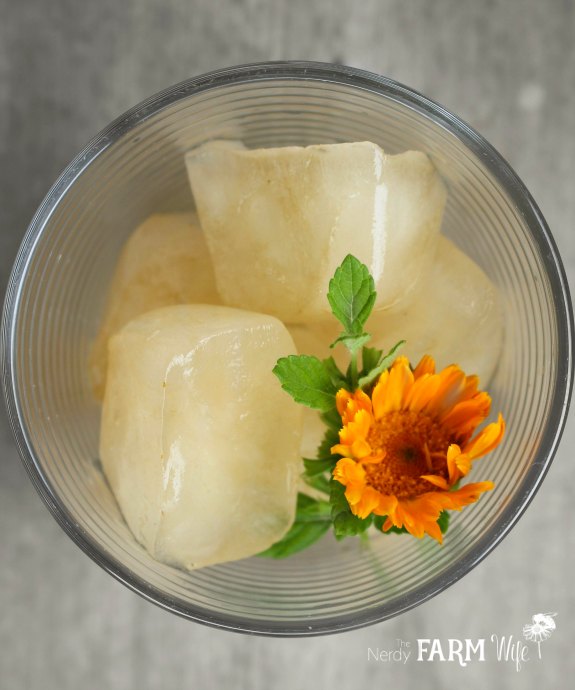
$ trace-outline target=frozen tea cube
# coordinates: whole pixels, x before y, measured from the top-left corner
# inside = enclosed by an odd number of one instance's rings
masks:
[[[398,340],[407,340],[401,352],[415,365],[424,354],[429,354],[435,359],[438,369],[453,363],[459,364],[467,374],[478,374],[482,386],[487,385],[495,369],[502,344],[503,328],[500,299],[496,288],[478,265],[444,236],[440,236],[437,251],[429,268],[422,276],[408,303],[382,312],[373,312],[364,329],[373,336],[367,345],[388,351]],[[341,344],[330,350],[329,346],[340,334],[341,328],[336,319],[288,326],[299,354],[311,354],[323,359],[331,355],[344,372],[350,362],[348,352]],[[309,453],[311,444],[316,442],[318,435],[313,420],[305,416],[304,431],[305,452]]]
[[[334,342],[341,333],[343,328],[339,322],[332,315],[331,319],[312,322],[305,324],[287,324],[287,328],[294,341],[298,354],[312,355],[322,360],[334,355],[339,352],[340,348],[346,351],[344,347],[339,345],[334,349],[329,346]]]
[[[302,438],[300,448],[301,456],[307,458],[313,458],[317,457],[317,452],[326,430],[326,425],[322,422],[319,411],[304,407],[303,413]]]
[[[308,324],[287,325],[288,330],[293,339],[298,354],[313,355],[322,360],[334,355],[336,352],[328,346],[336,339],[341,331],[337,321],[333,318],[324,322]],[[303,418],[302,437],[300,450],[302,457],[312,458],[316,457],[317,450],[325,432],[326,428],[321,419],[318,411],[307,407],[303,407]]]
[[[250,150],[219,141],[208,143],[188,153],[186,159],[190,181],[200,219],[214,264],[218,291],[224,303],[275,315],[288,323],[299,323],[325,317],[329,310],[326,295],[330,278],[346,255],[350,252],[368,266],[375,280],[378,296],[377,309],[389,307],[406,298],[434,252],[446,198],[445,188],[426,154],[410,151],[397,155],[386,155],[379,146],[368,142]]]
[[[221,302],[217,294],[211,261],[200,226],[194,214],[153,214],[137,228],[128,240],[120,256],[110,288],[108,300],[100,329],[92,350],[90,360],[90,374],[95,395],[99,398],[103,397],[107,364],[107,348],[109,337],[133,318],[153,309],[176,304],[195,303],[217,304]]]
[[[300,464],[301,409],[283,390],[271,371],[277,359],[296,351],[286,328],[273,317],[220,306],[182,305],[151,311],[135,319],[110,339],[108,375],[103,410],[100,451],[103,467],[127,523],[138,540],[159,560],[189,569],[251,556],[265,549],[283,536],[293,522]]]
[[[503,329],[500,299],[496,288],[478,265],[446,238],[441,235],[436,254],[430,270],[423,276],[411,303],[400,309],[375,315],[367,321],[366,330],[374,336],[368,345],[387,349],[403,338],[407,341],[402,351],[415,364],[423,354],[432,354],[439,369],[456,362],[467,374],[478,374],[482,387],[487,385],[495,369],[501,348]]]

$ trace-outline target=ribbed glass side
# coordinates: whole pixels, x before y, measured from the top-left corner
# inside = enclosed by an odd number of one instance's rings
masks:
[[[186,90],[158,111],[148,104],[146,120],[133,124],[128,121],[109,136],[112,141],[85,167],[80,162],[76,179],[42,210],[36,221],[37,238],[30,240],[9,298],[15,306],[12,336],[12,373],[23,434],[48,493],[79,539],[108,568],[149,597],[194,618],[233,628],[288,634],[345,629],[394,615],[447,586],[480,558],[519,511],[547,463],[560,419],[557,396],[565,395],[566,363],[558,360],[569,331],[563,315],[565,296],[557,293],[558,276],[550,273],[550,254],[541,231],[517,204],[517,188],[512,194],[502,186],[489,151],[482,157],[466,145],[444,115],[410,101],[390,84],[341,83],[332,75],[317,75],[295,68],[262,80],[240,75],[205,90]],[[337,544],[329,537],[308,551],[281,562],[255,558],[188,573],[157,563],[133,540],[100,471],[98,461],[99,408],[91,397],[86,364],[109,281],[119,251],[131,231],[152,211],[190,209],[193,204],[183,163],[183,152],[209,138],[239,138],[249,147],[370,140],[392,153],[415,148],[429,153],[450,189],[443,231],[480,264],[501,291],[505,312],[505,344],[492,387],[494,412],[503,411],[508,424],[507,438],[498,451],[475,465],[472,480],[492,479],[497,487],[473,507],[455,515],[444,546],[424,540],[374,534],[366,545],[352,539]]]

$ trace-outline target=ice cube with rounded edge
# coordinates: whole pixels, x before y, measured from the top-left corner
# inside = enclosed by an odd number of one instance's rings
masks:
[[[400,353],[408,357],[414,366],[424,354],[429,354],[435,359],[438,370],[455,362],[468,374],[477,374],[483,387],[488,385],[496,366],[502,345],[503,327],[500,297],[497,289],[478,265],[444,236],[440,236],[437,252],[427,272],[422,275],[410,303],[401,307],[372,313],[364,329],[373,336],[367,345],[387,351],[400,340],[407,340]],[[349,353],[341,344],[329,351],[329,344],[335,340],[341,330],[336,321],[332,320],[313,324],[288,326],[299,353],[311,354],[323,359],[331,354],[344,372],[349,364]],[[305,435],[309,426],[306,422]]]
[[[433,253],[441,223],[446,197],[445,189],[432,163],[424,153],[413,151],[387,156],[380,147],[370,142],[247,150],[235,144],[217,141],[205,144],[187,154],[186,163],[196,206],[214,264],[217,288],[224,303],[274,315],[289,323],[304,323],[317,318],[325,318],[329,311],[326,294],[331,276],[349,252],[367,265],[374,278],[378,294],[376,309],[387,308],[406,299]]]
[[[132,233],[121,252],[110,287],[106,306],[99,331],[90,354],[90,373],[94,394],[99,400],[103,397],[106,377],[107,361],[107,347],[110,336],[132,319],[147,311],[176,304],[197,303],[217,304],[221,302],[216,289],[212,263],[196,215],[191,213],[172,213],[151,215]]]
[[[340,352],[347,353],[347,351],[343,345],[339,344],[334,348],[330,348],[331,343],[334,342],[344,329],[332,315],[331,319],[322,320],[305,324],[285,324],[294,341],[298,354],[303,354],[312,355],[323,360]]]
[[[293,341],[282,323],[273,317],[221,306],[179,305],[151,311],[131,321],[110,339],[108,375],[102,415],[100,450],[103,468],[124,516],[135,537],[158,560],[189,569],[251,556],[267,548],[284,535],[293,522],[298,478],[302,469],[299,451],[301,436],[301,408],[283,391],[272,370],[278,358],[295,352]]]
[[[374,315],[372,321],[367,323],[367,329],[375,334],[369,345],[387,350],[402,338],[407,341],[401,353],[407,355],[414,364],[425,354],[433,356],[439,369],[454,363],[459,365],[466,373],[478,375],[482,388],[487,386],[495,370],[501,350],[503,335],[502,307],[498,290],[481,268],[452,242],[442,235],[434,259],[429,271],[422,276],[419,287],[410,304],[403,308]]]

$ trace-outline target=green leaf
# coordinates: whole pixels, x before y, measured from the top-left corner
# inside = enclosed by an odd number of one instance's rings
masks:
[[[329,371],[321,360],[316,357],[307,355],[293,355],[286,357],[280,358],[272,371],[280,381],[282,388],[293,397],[295,401],[321,411],[327,412],[333,409],[335,405],[335,394],[338,388],[334,385]]]
[[[375,285],[367,267],[352,255],[348,255],[336,270],[329,284],[329,289],[327,297],[334,315],[343,325],[346,335],[357,336],[363,334],[363,327],[373,307],[376,296]]]
[[[388,534],[392,533],[397,534],[408,534],[408,532],[406,528],[405,527],[399,528],[395,526],[392,526],[392,527],[384,533]]]
[[[331,379],[334,387],[338,390],[346,385],[346,379],[344,374],[340,370],[332,357],[322,360],[323,365]]]
[[[383,530],[383,526],[386,520],[386,516],[374,516],[373,523],[374,527],[381,531]]]
[[[326,475],[321,474],[314,476],[310,476],[305,473],[302,476],[305,483],[309,486],[329,496],[331,487],[330,486],[330,479],[325,476]]]
[[[443,535],[446,533],[449,527],[450,516],[449,512],[444,510],[440,514],[437,523]]]
[[[339,443],[339,438],[338,433],[342,426],[342,420],[335,406],[335,401],[332,409],[328,411],[321,414],[320,417],[323,422],[335,435],[336,440],[330,445],[333,445]]]
[[[259,556],[279,559],[287,557],[308,547],[317,541],[329,530],[331,523],[330,511],[332,506],[326,501],[318,501],[299,492],[297,500],[296,517],[293,525],[283,538],[264,551],[258,554]]]
[[[374,516],[373,525],[380,531],[382,532],[383,526],[387,519],[387,516]],[[408,533],[405,527],[400,528],[393,526],[388,530],[382,533],[387,534],[393,533],[397,534],[404,534]]]
[[[331,506],[329,502],[315,499],[305,494],[300,492],[297,497],[296,510],[296,520],[305,522],[308,521],[313,521],[319,518],[325,520],[329,520],[330,516]]]
[[[305,458],[303,459],[306,477],[314,477],[328,471],[331,473],[339,457],[333,456],[321,459],[309,459]]]
[[[371,524],[372,520],[372,514],[365,519],[361,519],[349,512],[345,512],[341,511],[333,520],[335,538],[339,540],[346,537],[359,535],[366,531]]]
[[[378,365],[383,356],[383,351],[377,348],[364,347],[362,351],[362,369],[360,373],[360,378],[367,374]]]
[[[334,528],[334,534],[338,540],[348,536],[354,536],[362,533],[372,524],[372,515],[365,519],[359,518],[352,513],[348,502],[345,496],[345,487],[339,482],[332,479],[330,496],[331,512]]]
[[[342,342],[351,353],[355,352],[365,345],[372,337],[369,333],[363,333],[359,335],[351,335],[341,334],[330,346],[330,348],[334,348],[338,344]]]
[[[324,431],[324,436],[318,448],[317,453],[317,459],[322,460],[334,457],[331,452],[331,448],[335,445],[339,443],[339,437],[338,433],[333,429],[329,428]]]
[[[330,521],[319,521],[305,523],[295,522],[283,538],[264,551],[258,554],[258,556],[279,559],[284,558],[307,548],[319,540],[330,528]]]
[[[448,531],[450,515],[448,511],[442,511],[439,516],[437,523],[442,533],[444,534]],[[386,516],[375,516],[373,522],[374,526],[381,531],[387,518]],[[408,533],[405,527],[399,528],[393,526],[383,534],[393,533],[398,534],[404,534]]]
[[[345,496],[345,487],[339,482],[333,479],[332,478],[331,485],[330,502],[332,510],[332,517],[334,517],[341,512],[351,512],[348,502]]]
[[[400,348],[407,342],[403,340],[395,344],[391,350],[386,355],[381,358],[376,367],[371,370],[370,372],[360,378],[358,384],[360,388],[364,388],[368,386],[385,370],[392,364],[395,359]]]

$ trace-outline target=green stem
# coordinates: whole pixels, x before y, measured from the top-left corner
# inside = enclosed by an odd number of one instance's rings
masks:
[[[357,357],[357,350],[351,351],[350,374],[351,381],[352,387],[352,392],[355,392],[358,384],[358,380]]]

